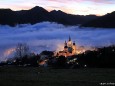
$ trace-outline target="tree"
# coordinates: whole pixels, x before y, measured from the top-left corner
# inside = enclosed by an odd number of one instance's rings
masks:
[[[25,43],[18,43],[18,45],[16,47],[16,57],[22,58],[23,57],[27,55],[29,55],[29,46]]]

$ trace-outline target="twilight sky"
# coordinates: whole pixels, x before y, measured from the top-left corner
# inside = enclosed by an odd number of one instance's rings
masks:
[[[20,10],[29,9],[35,6],[39,6],[43,7],[49,11],[54,10],[54,9],[57,10],[61,10],[67,13],[74,14],[86,15],[90,14],[103,15],[107,13],[109,13],[113,11],[115,11],[115,0],[0,0],[0,8],[11,8],[13,10]]]

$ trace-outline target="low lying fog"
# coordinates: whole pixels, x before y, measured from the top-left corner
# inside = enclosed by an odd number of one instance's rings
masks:
[[[115,29],[108,29],[84,28],[80,28],[77,26],[64,26],[60,24],[53,23],[47,22],[42,22],[44,23],[40,23],[33,25],[28,24],[20,25],[15,26],[17,27],[3,26],[1,24],[0,29],[0,61],[5,60],[13,56],[13,52],[15,48],[18,43],[27,43],[29,45],[31,52],[39,53],[44,50],[49,50],[53,51],[58,50],[62,50],[63,48],[63,44],[65,41],[66,39],[68,42],[68,37],[71,36],[72,41],[75,41],[77,46],[83,46],[88,49],[88,48],[90,49],[92,47],[98,47],[107,46],[115,44]]]

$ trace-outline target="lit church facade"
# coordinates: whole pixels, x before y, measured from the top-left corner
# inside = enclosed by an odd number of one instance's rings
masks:
[[[75,42],[72,42],[70,36],[67,43],[65,40],[64,47],[63,51],[59,51],[56,55],[57,56],[65,56],[66,57],[71,56],[76,54],[76,46]]]

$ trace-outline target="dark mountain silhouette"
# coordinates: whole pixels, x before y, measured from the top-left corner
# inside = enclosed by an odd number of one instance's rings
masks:
[[[80,15],[77,15],[67,14],[59,10],[60,11],[56,11],[54,10],[50,12],[50,16],[53,17],[50,19],[54,22],[57,21],[55,22],[60,23],[66,25],[73,25],[82,24],[89,21],[97,18],[97,16],[93,15],[84,16]]]
[[[1,9],[0,12],[0,24],[6,25],[4,24],[13,25],[15,25],[13,24],[17,22],[15,21],[19,19],[16,18],[18,18],[16,14],[16,13],[9,9]]]
[[[56,11],[54,10],[50,12],[49,12],[43,8],[38,6],[35,7],[29,10],[13,11],[9,9],[0,9],[0,24],[5,25],[15,26],[17,24],[22,24],[29,23],[33,24],[45,21],[54,22],[66,25],[72,25],[83,24],[91,20],[98,18],[97,16],[93,15],[84,16],[78,15],[74,15],[65,13],[59,10],[60,11]]]
[[[84,27],[95,27],[108,28],[115,28],[115,10],[114,12],[107,14],[101,17],[94,20],[88,22],[82,25]]]

